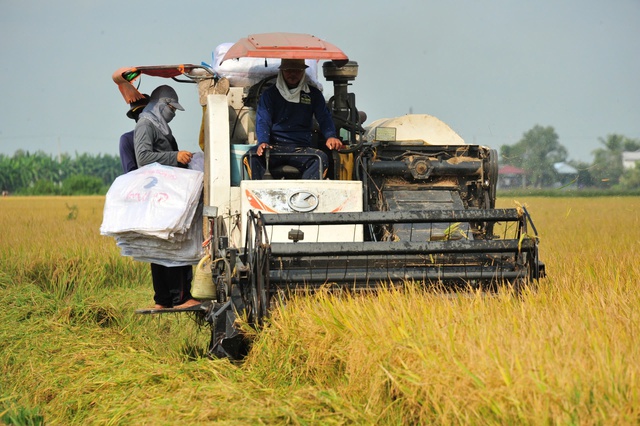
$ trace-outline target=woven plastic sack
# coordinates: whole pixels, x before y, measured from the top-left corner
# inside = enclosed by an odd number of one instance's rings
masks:
[[[118,177],[111,186],[106,196],[102,224],[100,229],[101,235],[114,236],[127,232],[134,232],[166,239],[177,233],[184,233],[189,227],[194,215],[203,186],[203,172],[162,165],[154,163]]]

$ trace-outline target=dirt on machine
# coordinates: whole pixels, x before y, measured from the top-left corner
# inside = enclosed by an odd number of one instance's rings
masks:
[[[336,46],[308,34],[272,33],[255,35],[217,47],[211,65],[174,65],[124,68],[114,73],[114,80],[132,82],[142,73],[195,84],[203,110],[201,141],[205,155],[204,210],[207,242],[206,273],[214,288],[200,306],[190,309],[199,312],[211,326],[210,356],[241,359],[247,352],[247,342],[235,323],[240,316],[257,326],[263,324],[273,306],[293,292],[332,288],[361,292],[414,282],[447,290],[513,288],[520,289],[545,276],[544,264],[538,258],[538,234],[525,207],[496,208],[498,153],[489,147],[468,144],[445,123],[428,114],[413,114],[364,122],[365,115],[356,106],[356,95],[349,90],[358,75],[358,64]],[[256,106],[261,93],[275,83],[278,64],[282,58],[306,59],[308,77],[320,87],[333,85],[333,95],[327,100],[337,132],[346,147],[339,151],[327,151],[330,161],[329,169],[317,171],[327,179],[301,180],[299,171],[289,166],[269,169],[262,180],[252,180],[247,169],[251,147],[256,144],[255,127]],[[319,148],[325,145],[319,133],[313,133]]]

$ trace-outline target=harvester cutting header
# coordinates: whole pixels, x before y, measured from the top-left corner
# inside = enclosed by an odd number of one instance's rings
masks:
[[[275,301],[298,289],[310,290],[331,287],[353,290],[372,290],[383,284],[400,286],[411,281],[450,288],[495,288],[502,285],[521,287],[544,276],[544,265],[538,260],[538,239],[526,208],[496,209],[497,152],[487,147],[467,144],[447,125],[433,116],[413,114],[365,123],[366,115],[357,109],[355,94],[348,92],[358,74],[358,65],[336,46],[307,34],[270,33],[252,35],[233,44],[219,45],[210,64],[120,68],[113,77],[128,103],[140,96],[131,82],[142,74],[173,78],[177,81],[196,84],[203,111],[201,139],[205,160],[204,215],[207,219],[208,255],[212,260],[210,273],[216,290],[201,307],[212,326],[211,355],[237,357],[240,337],[233,325],[236,316],[245,312],[254,324],[261,324]],[[333,96],[325,103],[342,146],[340,150],[327,150],[321,124],[312,135],[312,144],[329,158],[326,168],[320,160],[316,179],[301,179],[302,170],[278,159],[277,150],[266,149],[261,159],[267,168],[261,180],[250,170],[256,159],[256,125],[258,105],[262,95],[276,84],[281,59],[305,59],[309,84],[322,89],[318,78],[320,60],[322,77],[333,86]]]

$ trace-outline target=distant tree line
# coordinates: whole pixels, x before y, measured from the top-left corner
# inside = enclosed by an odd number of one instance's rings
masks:
[[[119,156],[101,155],[77,154],[73,157],[66,153],[55,157],[40,151],[33,153],[19,149],[12,157],[0,153],[0,190],[4,193],[27,195],[80,195],[103,194],[122,171],[120,160]]]
[[[500,149],[500,165],[511,165],[524,170],[528,187],[546,188],[569,185],[579,188],[630,190],[640,189],[640,162],[631,169],[623,169],[622,152],[636,151],[640,150],[640,141],[616,134],[612,134],[600,139],[601,147],[592,152],[594,159],[591,164],[577,161],[568,161],[568,151],[559,141],[559,137],[552,126],[545,127],[537,125],[523,134],[520,141],[512,145],[503,145]],[[18,149],[12,157],[0,153],[0,191],[10,193],[27,195],[80,195],[103,194],[122,171],[119,156],[99,154],[95,156],[87,154],[77,154],[73,157],[66,153],[56,156],[39,151],[34,153]],[[567,162],[578,171],[575,175],[568,178],[558,173],[553,164]]]
[[[510,165],[523,169],[526,177],[527,186],[537,188],[548,188],[556,186],[574,186],[578,188],[587,188],[629,190],[635,190],[640,188],[640,162],[635,164],[635,168],[623,169],[623,152],[631,152],[640,150],[640,141],[616,134],[609,135],[605,138],[599,138],[601,147],[592,152],[594,158],[591,164],[578,161],[568,161],[568,150],[559,142],[559,138],[553,127],[536,125],[524,134],[521,140],[512,145],[503,145],[500,150],[500,159],[501,165]],[[553,165],[558,163],[566,163],[576,169],[577,173],[567,182],[568,177],[559,173]]]

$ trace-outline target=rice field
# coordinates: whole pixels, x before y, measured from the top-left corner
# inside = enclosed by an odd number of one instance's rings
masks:
[[[640,295],[640,197],[517,199],[528,206],[541,237],[541,254],[549,275],[536,290],[515,296],[504,291],[493,298],[480,294],[449,298],[409,285],[407,291],[383,290],[377,297],[320,295],[295,300],[275,312],[270,325],[255,336],[254,347],[245,362],[238,364],[204,357],[209,332],[186,315],[138,316],[133,310],[153,304],[149,266],[120,256],[113,240],[99,235],[104,197],[0,197],[0,419],[8,424],[85,425],[178,424],[280,424],[311,425],[380,424],[640,424]],[[499,207],[512,207],[514,199],[499,199]]]

